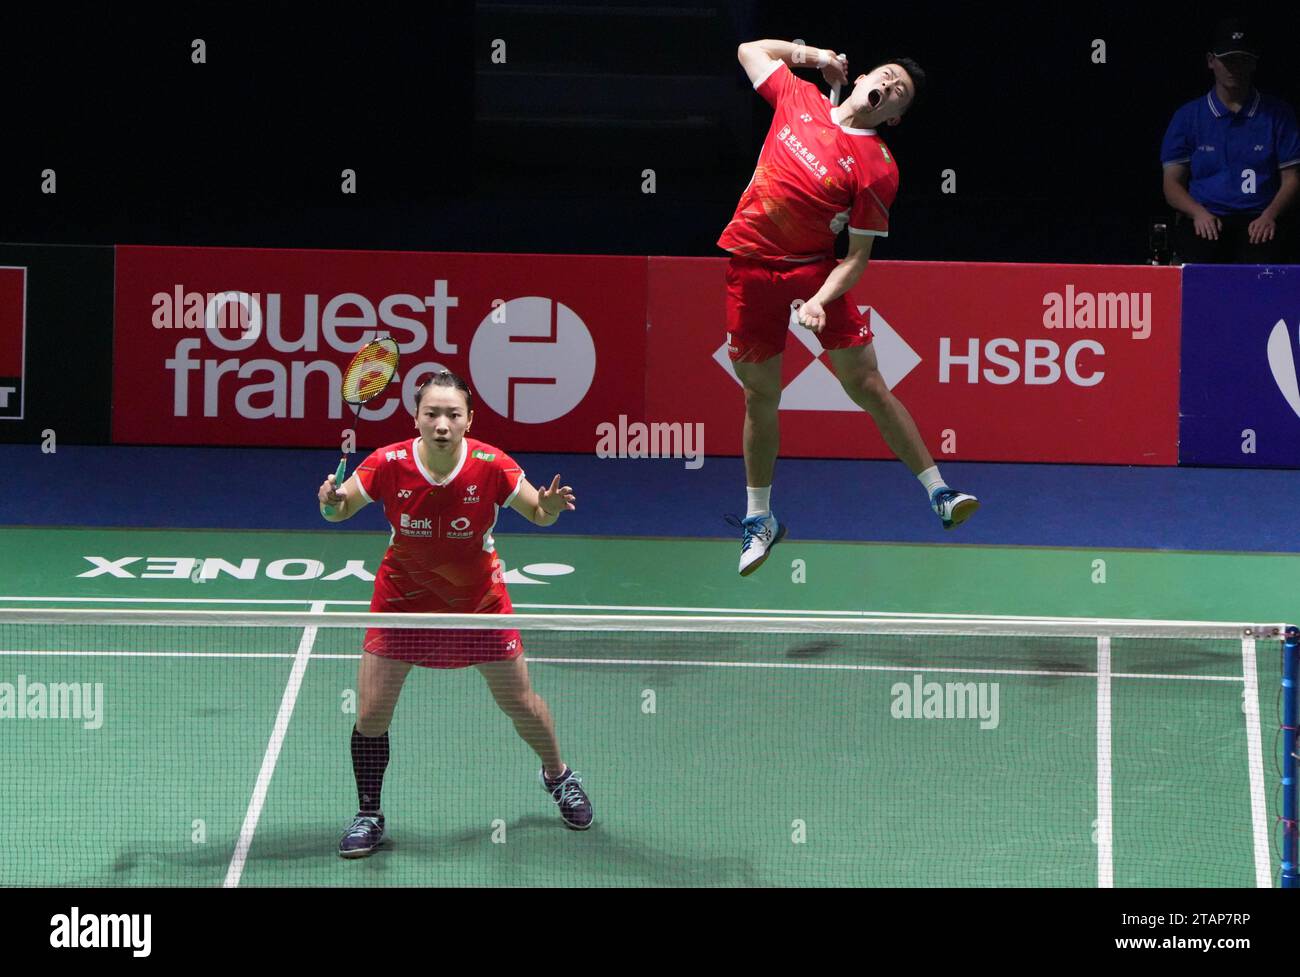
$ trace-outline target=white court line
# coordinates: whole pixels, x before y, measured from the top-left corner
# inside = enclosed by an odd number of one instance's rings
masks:
[[[1097,642],[1097,807],[1098,887],[1111,889],[1114,885],[1113,858],[1112,763],[1111,690],[1111,642],[1109,637],[1098,637]]]
[[[768,615],[792,617],[811,616],[854,618],[869,620],[876,618],[896,618],[900,616],[899,612],[883,611],[852,611],[838,610],[702,607],[679,605],[633,605],[512,603],[518,609],[648,612],[665,612],[679,614],[749,615],[756,616]],[[1007,620],[1008,616],[1002,615],[920,612],[909,612],[904,615],[909,618],[950,620],[999,621]],[[1042,620],[1034,618],[1024,618],[1012,616],[1019,620]]]
[[[26,596],[0,596],[0,602],[106,603],[203,604],[298,605],[307,605],[313,603],[307,599],[212,598],[171,598],[149,597],[68,597]],[[336,603],[369,604],[364,601],[332,602],[327,601],[321,603]]]
[[[129,657],[152,658],[294,658],[296,654],[283,652],[275,653],[253,652],[244,653],[236,652],[186,652],[158,651],[96,650],[6,650],[0,649],[0,656],[11,655],[66,657]]]
[[[1097,677],[1096,671],[1044,670],[1015,670],[943,667],[924,665],[862,665],[806,662],[730,662],[699,660],[604,659],[531,657],[527,661],[534,663],[630,665],[689,665],[705,667],[739,667],[836,670],[949,672],[998,675]],[[0,649],[0,655],[76,657],[205,658],[260,659],[295,658],[296,654],[284,652],[208,652],[97,650],[14,650]],[[1132,673],[1113,673],[1111,677],[1116,679],[1242,682],[1242,676],[1177,675]],[[341,660],[358,660],[361,656],[357,654],[313,654],[314,659]]]
[[[1254,638],[1242,638],[1243,671],[1246,676],[1242,707],[1245,715],[1247,736],[1256,882],[1258,888],[1271,888],[1273,884],[1267,815],[1266,792],[1264,776],[1256,661],[1256,644]]]
[[[227,888],[238,886],[270,785],[279,754],[290,722],[316,637],[317,629],[309,626],[303,632],[270,738],[224,883]],[[311,613],[323,614],[323,602],[312,602]]]
[[[1188,675],[1139,673],[1112,673],[1111,678],[1116,679],[1140,679],[1165,680],[1209,681],[1226,682],[1243,682],[1243,676]]]
[[[602,659],[529,657],[530,663],[673,666],[686,666],[847,671],[889,671],[1034,676],[1094,677],[1096,673],[1084,672],[1040,670],[1010,670],[938,667],[923,665],[866,665],[827,663],[789,662],[735,662],[692,660]]]

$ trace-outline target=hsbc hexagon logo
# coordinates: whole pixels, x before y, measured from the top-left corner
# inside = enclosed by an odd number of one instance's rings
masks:
[[[594,340],[582,319],[570,307],[546,297],[529,296],[510,299],[483,320],[477,328],[469,349],[469,367],[476,392],[493,411],[515,422],[534,424],[545,423],[565,416],[584,399],[594,379],[596,360]]]
[[[856,412],[861,410],[846,394],[834,373],[820,358],[824,350],[813,330],[792,324],[789,332],[804,345],[813,357],[809,365],[789,382],[782,392],[779,410],[833,411]],[[875,308],[859,305],[860,314],[868,315],[880,371],[888,388],[892,389],[920,364],[921,358]],[[740,385],[725,343],[713,355],[714,360]]]

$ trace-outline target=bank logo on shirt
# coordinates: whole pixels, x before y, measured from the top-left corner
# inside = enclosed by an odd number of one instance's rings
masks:
[[[410,537],[431,538],[433,535],[432,518],[412,518],[408,513],[401,513],[399,525],[403,535]]]

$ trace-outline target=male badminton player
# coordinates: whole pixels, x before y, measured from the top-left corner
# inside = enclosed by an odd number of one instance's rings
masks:
[[[509,506],[538,525],[551,526],[564,511],[575,509],[575,493],[556,476],[549,487],[534,488],[511,457],[489,444],[465,437],[473,418],[470,390],[463,379],[445,370],[426,380],[417,391],[416,438],[377,449],[338,490],[331,473],[317,492],[323,516],[333,523],[350,518],[371,502],[381,503],[392,530],[391,542],[377,573],[370,610],[380,612],[511,614],[512,607],[492,537],[499,507]],[[368,855],[384,842],[385,824],[380,805],[382,783],[390,754],[388,729],[402,684],[413,666],[448,669],[472,666],[483,676],[495,700],[543,763],[539,776],[569,829],[589,829],[594,811],[577,775],[563,762],[547,703],[532,689],[519,632],[513,629],[481,630],[374,628],[367,630],[358,679],[358,717],[350,740],[360,810],[339,841],[339,855],[350,858]]]
[[[744,388],[746,411],[743,436],[748,498],[739,569],[741,576],[755,572],[786,531],[772,512],[770,495],[779,444],[778,408],[781,394],[781,361],[789,327],[796,324],[815,331],[846,394],[871,415],[890,449],[919,478],[946,530],[961,524],[979,508],[977,498],[946,486],[908,411],[890,391],[880,373],[869,324],[844,296],[866,269],[874,239],[888,234],[890,207],[898,189],[898,169],[878,130],[898,124],[925,83],[925,74],[913,59],[899,57],[857,76],[845,102],[835,107],[813,84],[795,78],[791,66],[817,66],[834,87],[849,81],[847,58],[834,52],[778,40],[760,40],[739,45],[738,58],[757,92],[776,110],[753,175],[717,244],[732,254],[726,271],[728,352]],[[847,225],[849,236],[847,258],[838,264],[833,253],[836,237]]]

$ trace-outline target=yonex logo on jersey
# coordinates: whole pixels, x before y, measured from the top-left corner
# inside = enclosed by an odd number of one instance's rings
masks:
[[[410,498],[413,494],[412,490],[406,489],[398,490],[397,495],[400,498]]]
[[[1263,144],[1256,144],[1253,148],[1255,152],[1261,152],[1265,148]]]
[[[813,117],[807,113],[802,113],[800,116],[801,121],[806,123],[811,122]]]

